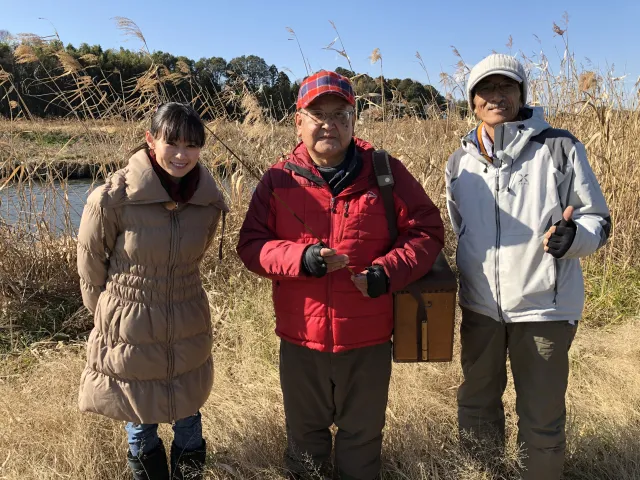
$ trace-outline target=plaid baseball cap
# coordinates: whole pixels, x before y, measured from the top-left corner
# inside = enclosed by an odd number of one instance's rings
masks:
[[[332,94],[337,95],[346,100],[350,105],[355,106],[355,95],[351,83],[348,78],[331,71],[322,70],[313,75],[306,78],[302,83],[299,91],[297,103],[297,109],[305,108],[317,98],[326,94]]]

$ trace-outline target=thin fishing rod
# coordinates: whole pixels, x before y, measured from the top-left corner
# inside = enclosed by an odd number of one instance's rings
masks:
[[[287,209],[287,211],[293,215],[295,219],[299,221],[305,229],[309,233],[314,237],[322,247],[329,248],[325,243],[296,213],[279,195],[263,181],[262,177],[255,173],[251,167],[244,161],[228,146],[225,143],[220,137],[216,135],[214,131],[205,124],[204,126],[208,130],[215,140],[219,142],[252,176],[266,188],[277,201]],[[356,275],[353,269],[349,265],[345,266],[352,275]]]

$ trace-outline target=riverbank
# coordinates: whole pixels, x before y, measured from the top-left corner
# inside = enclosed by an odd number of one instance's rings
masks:
[[[110,163],[91,163],[66,160],[49,162],[35,159],[30,160],[12,164],[7,162],[0,169],[0,186],[9,183],[30,181],[43,182],[66,180],[96,180],[103,179],[107,173],[118,169],[118,163],[114,162]]]
[[[0,186],[13,182],[89,179],[100,179],[123,164],[123,146],[131,132],[131,126],[124,123],[87,124],[75,121],[51,120],[41,120],[33,122],[0,120]]]
[[[126,165],[131,150],[140,144],[144,136],[144,129],[137,123],[109,121],[93,123],[64,120],[12,121],[0,120],[0,188],[8,184],[28,181],[41,182],[68,180],[102,180],[110,173]],[[201,157],[204,162],[221,176],[229,175],[237,170],[238,164],[227,151],[216,145],[210,137]],[[240,138],[237,124],[215,122],[210,125],[225,142],[231,145],[246,159],[253,148],[245,148],[244,142],[251,139],[251,128],[245,130]],[[277,136],[285,135],[290,138],[281,143],[289,145],[292,131],[278,127]],[[282,154],[287,150],[280,150],[278,156]],[[264,133],[258,128],[261,138]]]

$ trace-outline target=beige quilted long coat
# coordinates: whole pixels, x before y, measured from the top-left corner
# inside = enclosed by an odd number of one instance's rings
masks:
[[[105,184],[91,194],[83,212],[78,238],[78,268],[84,305],[94,314],[95,322],[87,344],[87,365],[82,375],[79,396],[79,409],[134,423],[157,423],[170,422],[195,414],[207,399],[213,384],[212,333],[208,300],[201,283],[199,265],[214,236],[222,211],[227,211],[222,195],[210,174],[201,166],[200,178],[196,192],[188,203],[176,205],[169,197],[153,170],[145,151],[138,151],[129,161],[128,165],[108,178]]]

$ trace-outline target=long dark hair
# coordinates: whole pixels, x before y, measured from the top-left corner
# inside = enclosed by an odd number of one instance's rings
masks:
[[[176,102],[169,102],[160,105],[152,116],[151,123],[149,130],[152,136],[156,139],[162,139],[166,142],[173,142],[182,140],[202,148],[205,143],[206,137],[204,125],[200,117],[197,113],[190,105]],[[148,149],[148,144],[145,142],[131,150],[130,155],[144,149]]]

